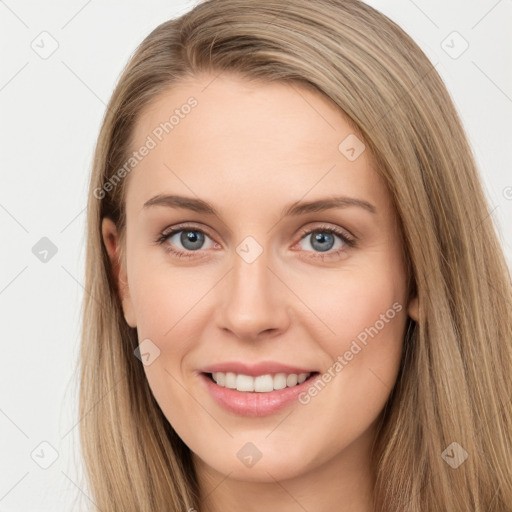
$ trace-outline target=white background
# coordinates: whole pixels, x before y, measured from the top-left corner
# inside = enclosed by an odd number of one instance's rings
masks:
[[[75,365],[79,342],[84,268],[84,229],[87,186],[94,147],[107,102],[122,69],[137,45],[156,25],[189,9],[194,2],[170,0],[122,1],[108,0],[98,1],[84,0],[36,2],[9,0],[0,3],[0,36],[3,53],[0,70],[1,148],[0,224],[2,229],[0,280],[0,309],[4,325],[0,369],[0,512],[70,511],[73,497],[88,491],[82,483],[77,439],[78,429]],[[401,25],[424,49],[445,81],[461,115],[478,162],[494,220],[500,233],[507,260],[512,267],[512,188],[512,100],[512,0],[373,0],[369,2]],[[50,238],[58,252],[44,264],[31,251],[42,237]],[[45,38],[47,49],[52,42],[40,33],[47,31],[58,44],[58,49],[45,60],[31,48]],[[51,449],[40,442],[51,443],[59,456],[47,470],[35,463],[51,463]],[[470,47],[457,59],[451,57],[462,49],[465,39]]]

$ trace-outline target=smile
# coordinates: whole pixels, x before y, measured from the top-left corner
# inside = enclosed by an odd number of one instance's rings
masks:
[[[298,396],[308,388],[320,374],[319,372],[297,373],[281,373],[250,376],[242,373],[226,372],[216,372],[207,373],[201,372],[199,376],[205,385],[208,393],[215,403],[225,410],[238,416],[265,416],[273,414],[298,403]]]
[[[243,374],[238,374],[231,372],[216,372],[211,374],[212,379],[217,385],[231,389],[236,389],[236,391],[266,393],[283,389],[287,387],[292,387],[301,384],[311,376],[311,373],[302,373],[298,374],[294,373],[286,374],[287,373],[267,374],[254,377]]]

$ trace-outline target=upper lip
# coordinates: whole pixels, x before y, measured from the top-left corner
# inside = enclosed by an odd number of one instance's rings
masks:
[[[248,364],[240,362],[224,362],[211,365],[204,367],[201,371],[205,373],[213,373],[218,372],[229,373],[227,372],[252,376],[280,373],[293,374],[312,373],[316,370],[302,368],[273,361],[265,361],[254,364]]]

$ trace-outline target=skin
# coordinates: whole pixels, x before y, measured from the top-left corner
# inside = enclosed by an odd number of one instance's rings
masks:
[[[192,451],[203,496],[201,511],[235,510],[292,512],[300,510],[370,512],[373,480],[369,458],[377,421],[398,374],[407,315],[418,320],[417,298],[407,304],[406,272],[401,253],[402,241],[388,190],[376,172],[368,150],[351,162],[337,148],[353,130],[337,107],[320,94],[296,85],[253,83],[234,75],[202,74],[161,94],[143,113],[136,126],[133,149],[140,147],[155,127],[194,95],[199,104],[129,174],[126,195],[127,226],[125,256],[119,269],[115,263],[121,244],[113,221],[103,219],[103,238],[116,272],[126,321],[137,329],[139,341],[149,338],[160,350],[160,355],[144,369],[153,393],[167,419]],[[272,360],[325,372],[363,330],[374,324],[395,302],[403,307],[306,406],[298,403],[265,417],[242,417],[221,408],[206,391],[197,371],[208,364],[232,360],[251,362]],[[281,210],[291,202],[313,200],[337,195],[359,198],[375,205],[375,215],[356,205],[281,219]],[[163,206],[142,207],[147,200],[159,194],[175,194],[202,199],[213,205],[219,216]],[[302,230],[322,227],[337,227],[357,238],[357,245],[351,248],[335,235],[334,246],[324,254]],[[158,246],[155,242],[163,230],[187,221],[207,233],[202,246],[182,245],[179,233]],[[253,236],[264,252],[249,264],[235,250],[247,236]],[[245,467],[236,454],[249,441],[263,454],[253,467]],[[193,256],[182,260],[164,250],[166,244]],[[339,256],[333,255],[340,246],[346,250]]]

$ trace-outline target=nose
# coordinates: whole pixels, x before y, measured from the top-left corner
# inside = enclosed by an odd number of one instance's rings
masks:
[[[217,324],[221,329],[229,331],[238,338],[250,341],[277,336],[286,331],[290,323],[290,314],[289,294],[285,285],[268,264],[268,260],[264,251],[256,260],[249,263],[237,254],[234,254],[233,267],[224,280],[224,284],[219,291],[218,304],[216,310]]]

